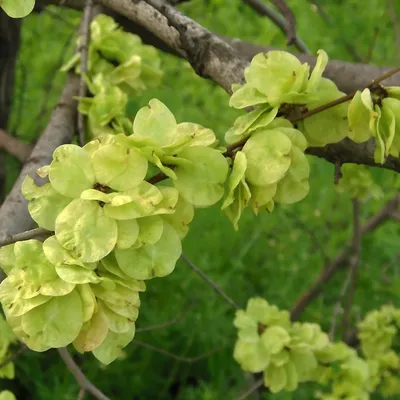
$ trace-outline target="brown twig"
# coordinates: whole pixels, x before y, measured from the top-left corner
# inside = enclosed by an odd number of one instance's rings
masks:
[[[297,37],[296,32],[296,17],[291,9],[284,0],[270,0],[275,6],[283,16],[285,19],[285,28],[287,36],[287,42],[289,46],[294,43]]]
[[[296,20],[294,15],[290,8],[281,0],[271,0],[279,10],[282,13],[283,17],[278,13],[267,5],[261,0],[242,0],[247,4],[254,9],[257,13],[270,19],[288,38],[288,45],[294,45],[300,53],[311,54],[305,43],[297,36],[296,31]]]
[[[8,153],[17,158],[21,162],[25,161],[32,151],[33,145],[25,143],[12,136],[8,135],[7,132],[0,128],[0,149],[4,149]]]
[[[85,77],[87,73],[88,57],[88,49],[90,38],[90,25],[92,16],[93,0],[86,0],[86,4],[84,10],[82,25],[81,29],[82,31],[81,40],[79,49],[81,60],[81,76],[79,88],[79,97],[82,98],[86,96],[87,87],[86,86]],[[84,115],[78,112],[78,127],[79,143],[82,147],[85,143],[85,128]]]
[[[343,35],[339,35],[338,40],[340,40],[341,41],[348,52],[352,57],[354,61],[361,62],[363,61],[363,57],[360,55],[355,47],[345,39]],[[330,17],[325,11],[323,7],[315,0],[310,1],[315,8],[318,13],[327,25],[331,27],[335,27],[335,24]]]
[[[258,380],[251,386],[241,395],[238,398],[238,400],[244,400],[246,399],[261,387],[263,387],[262,386],[264,382],[264,378],[261,378]]]
[[[361,246],[362,236],[360,218],[360,203],[358,199],[353,199],[352,203],[353,205],[353,226],[352,249],[352,255],[350,259],[350,281],[346,299],[345,300],[345,304],[343,316],[342,318],[343,334],[344,339],[347,339],[350,331],[350,322],[351,310],[353,302],[357,279],[358,277],[360,260],[361,252]]]
[[[393,0],[387,0],[387,4],[389,11],[390,16],[392,20],[393,30],[394,34],[394,38],[396,49],[397,57],[397,61],[400,61],[400,26],[399,21],[396,10],[394,6]]]
[[[77,400],[83,400],[86,394],[86,390],[85,389],[81,389],[79,392]]]
[[[43,228],[36,228],[31,230],[20,233],[0,239],[0,247],[1,247],[20,241],[28,240],[39,236],[45,235],[49,235],[52,233],[47,230]]]
[[[240,309],[240,308],[224,291],[199,268],[183,253],[182,253],[181,257],[186,263],[189,266],[204,280],[228,303],[236,309]]]
[[[10,363],[14,361],[16,359],[22,354],[23,354],[26,349],[27,351],[27,348],[25,344],[21,344],[19,349],[13,353],[1,363],[0,364],[0,370]]]
[[[352,253],[352,241],[349,242],[334,260],[330,261],[323,269],[315,279],[313,284],[299,297],[291,311],[291,316],[292,320],[297,320],[306,307],[320,295],[328,282],[337,271],[347,265],[348,260]],[[397,195],[392,199],[376,214],[368,219],[366,223],[361,228],[361,236],[362,236],[373,231],[390,219],[393,212],[398,206],[398,195]]]
[[[365,58],[365,62],[368,63],[370,63],[372,59],[373,55],[373,52],[375,48],[376,43],[379,33],[380,30],[378,26],[377,25],[374,29],[372,40],[370,41],[370,45],[368,50],[367,55]]]
[[[214,349],[195,357],[185,357],[176,355],[165,350],[144,342],[134,339],[132,343],[147,349],[157,352],[175,360],[191,364],[199,361],[210,356],[215,353],[219,352],[228,346],[228,344],[219,347]]]
[[[335,163],[334,178],[334,183],[335,185],[339,184],[339,182],[343,175],[341,168],[342,166],[342,162],[339,160],[338,159]]]
[[[136,333],[162,329],[178,322],[192,309],[196,306],[196,302],[194,301],[193,301],[180,313],[175,317],[172,319],[165,322],[147,327],[142,328],[138,328],[136,329]]]
[[[91,382],[88,379],[75,362],[70,354],[66,348],[59,348],[57,350],[64,362],[69,371],[70,371],[76,380],[80,388],[93,395],[96,399],[101,400],[111,400],[105,395]]]

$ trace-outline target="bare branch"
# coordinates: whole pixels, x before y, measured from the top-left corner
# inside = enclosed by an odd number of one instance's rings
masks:
[[[264,382],[264,378],[261,378],[255,382],[248,390],[238,397],[238,400],[244,400],[246,399],[261,387],[263,387],[262,386]]]
[[[20,241],[28,240],[39,236],[45,235],[49,235],[52,233],[42,228],[34,228],[34,229],[20,233],[10,236],[5,237],[4,239],[0,239],[0,247],[1,247]]]
[[[288,39],[288,45],[292,44],[302,53],[310,54],[310,52],[306,45],[296,34],[296,22],[293,14],[289,8],[289,13],[282,12],[286,19],[276,12],[262,1],[260,0],[242,0],[251,7],[257,12],[261,15],[265,16],[271,20],[283,33],[287,35]],[[281,2],[278,0],[273,0],[272,2],[276,5]],[[288,18],[289,14],[294,17],[292,21],[292,17]]]
[[[147,349],[154,351],[181,362],[189,363],[190,364],[195,363],[216,353],[222,350],[228,346],[228,344],[219,347],[214,349],[195,357],[189,357],[191,358],[176,355],[165,350],[144,342],[133,339],[132,343]]]
[[[400,28],[399,19],[397,15],[396,9],[395,9],[393,0],[387,0],[387,4],[389,11],[390,16],[392,20],[393,29],[394,35],[395,47],[396,45],[397,60],[400,61]]]
[[[354,61],[361,62],[363,61],[363,57],[359,54],[358,50],[350,43],[345,39],[343,35],[338,35],[337,39],[342,42],[344,46],[348,52],[352,57]],[[335,24],[330,17],[325,11],[323,7],[316,1],[318,0],[311,0],[311,2],[313,6],[326,24],[331,27],[334,27]]]
[[[149,331],[155,330],[162,329],[169,326],[174,324],[180,321],[189,311],[195,307],[197,302],[193,301],[182,311],[176,316],[173,318],[165,322],[147,327],[142,328],[138,328],[136,329],[136,333]]]
[[[350,259],[350,280],[349,287],[346,299],[345,304],[344,312],[342,320],[342,324],[344,331],[344,340],[348,337],[350,330],[350,318],[353,301],[359,269],[361,250],[361,246],[362,236],[360,220],[360,203],[358,199],[353,199],[353,227],[352,250],[353,253]]]
[[[27,347],[23,344],[21,344],[18,350],[13,353],[1,363],[0,364],[0,370],[10,363],[14,361],[16,359],[22,354],[23,354],[26,349],[27,351]]]
[[[81,28],[82,33],[80,37],[80,43],[79,50],[81,58],[81,75],[79,89],[79,97],[82,98],[86,96],[87,87],[86,86],[85,77],[87,73],[88,55],[88,49],[90,37],[90,25],[92,17],[93,0],[86,0]],[[79,142],[80,146],[84,146],[85,142],[85,126],[84,115],[78,112],[78,134]]]
[[[202,271],[189,259],[188,259],[186,255],[182,253],[181,257],[187,264],[189,266],[204,280],[228,303],[236,309],[240,309],[240,308],[222,289],[212,280]]]
[[[7,132],[0,128],[0,149],[4,149],[8,153],[16,157],[19,161],[23,162],[30,154],[33,148],[33,145],[23,142],[14,137],[7,134]]]
[[[78,94],[79,80],[77,76],[70,74],[68,78],[59,102],[53,112],[47,127],[38,141],[22,170],[14,186],[2,205],[0,209],[0,240],[20,232],[31,229],[35,225],[29,214],[27,206],[27,202],[22,195],[21,190],[22,183],[27,175],[33,176],[38,184],[42,181],[35,175],[38,168],[51,162],[53,151],[62,144],[70,142],[74,134],[74,122],[76,114],[76,101],[72,98]],[[2,279],[2,274],[0,274],[0,282]]]
[[[111,400],[106,396],[91,382],[88,379],[84,374],[79,367],[75,362],[70,354],[66,348],[59,348],[57,350],[64,362],[69,371],[70,371],[76,380],[81,389],[93,395],[96,399],[101,400]]]
[[[283,16],[285,19],[285,28],[288,39],[288,45],[293,44],[296,39],[297,35],[296,34],[296,19],[294,13],[284,0],[270,0],[280,12]]]
[[[347,265],[348,260],[352,253],[352,239],[336,258],[328,263],[319,274],[312,285],[299,297],[291,311],[291,316],[292,320],[297,320],[306,307],[321,294],[325,286],[336,272]],[[397,195],[392,199],[376,214],[368,219],[366,223],[361,228],[361,236],[362,236],[373,231],[390,219],[393,212],[398,206],[399,195]]]

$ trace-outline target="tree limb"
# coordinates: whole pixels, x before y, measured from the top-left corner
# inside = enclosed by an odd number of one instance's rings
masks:
[[[279,8],[281,12],[287,18],[284,18],[279,14],[269,7],[261,0],[242,0],[251,7],[258,13],[263,16],[268,17],[283,33],[287,35],[288,39],[288,44],[292,44],[296,47],[299,52],[303,53],[310,54],[310,52],[305,43],[297,36],[296,31],[296,21],[294,15],[291,11],[289,7],[285,8]],[[277,2],[278,3],[284,5],[284,3],[279,0],[274,0],[275,5],[278,6]]]
[[[308,305],[321,294],[325,286],[339,269],[345,267],[352,253],[352,238],[339,255],[333,260],[326,265],[316,278],[314,282],[298,299],[291,311],[291,316],[292,320],[297,320]],[[399,195],[397,195],[392,199],[376,214],[368,219],[366,223],[361,226],[361,236],[362,236],[373,231],[392,217],[392,215],[397,209],[399,201]]]
[[[66,348],[59,348],[58,351],[65,364],[68,369],[72,374],[76,380],[81,389],[87,392],[92,394],[96,399],[101,400],[111,400],[106,396],[91,382],[88,379],[75,362],[70,354]]]
[[[34,225],[27,208],[27,202],[22,195],[21,190],[21,186],[26,176],[29,175],[34,178],[37,183],[41,181],[36,175],[36,170],[40,167],[50,163],[52,159],[52,154],[57,147],[65,143],[71,142],[73,136],[75,131],[74,122],[76,119],[76,101],[72,98],[78,94],[79,82],[79,78],[71,73],[68,78],[60,99],[53,112],[47,127],[38,141],[29,157],[11,191],[0,208],[0,239],[6,238],[17,233],[31,229]],[[3,279],[0,273],[0,281]]]
[[[7,134],[7,132],[0,128],[0,149],[4,149],[8,153],[16,157],[19,161],[23,162],[30,154],[33,148],[33,145],[23,142],[14,137]]]

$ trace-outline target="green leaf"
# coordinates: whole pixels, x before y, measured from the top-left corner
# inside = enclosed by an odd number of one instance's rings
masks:
[[[37,337],[40,342],[47,346],[55,348],[66,346],[76,339],[82,327],[83,323],[82,303],[80,297],[75,290],[69,294],[64,296],[55,297],[48,302],[34,309],[23,315],[22,320],[22,326],[24,330],[28,335]]]
[[[193,220],[194,214],[194,209],[192,205],[188,202],[181,196],[179,196],[178,201],[175,206],[175,212],[171,214],[165,214],[161,217],[170,224],[178,234],[181,240],[186,236],[189,230],[189,223]]]
[[[47,183],[40,187],[36,186],[33,179],[27,175],[22,185],[22,193],[25,198],[29,200],[28,207],[29,212],[32,218],[39,226],[51,231],[54,231],[55,227],[55,221],[57,217],[66,206],[71,202],[71,198],[62,195],[55,191],[51,184]]]
[[[80,297],[81,298],[83,314],[83,321],[84,323],[90,320],[97,308],[96,298],[89,284],[76,285],[76,290]]]
[[[181,254],[181,241],[178,235],[168,223],[164,222],[164,228],[161,238],[154,244],[146,244],[137,249],[132,248],[124,250],[115,250],[116,259],[122,271],[132,278],[140,280],[150,279],[154,277],[162,277],[171,273],[174,269],[177,261]]]
[[[317,360],[312,350],[307,348],[299,348],[295,349],[291,349],[290,356],[291,360],[295,367],[299,381],[302,382],[310,380],[313,375],[314,371],[318,366]]]
[[[351,101],[348,108],[348,121],[350,130],[348,135],[350,139],[357,143],[361,143],[367,141],[372,135],[369,126],[370,112],[365,106],[361,98],[361,92],[357,91],[355,95]]]
[[[129,220],[117,220],[118,234],[116,246],[117,249],[125,249],[130,247],[136,243],[139,236],[139,227],[138,220],[133,219]]]
[[[325,69],[328,62],[328,56],[324,50],[318,50],[317,55],[318,55],[316,64],[312,72],[307,85],[307,91],[313,91],[317,86],[322,76],[322,74]]]
[[[250,183],[257,186],[264,186],[272,184],[282,179],[291,164],[290,151],[292,147],[290,139],[283,133],[277,130],[262,130],[252,135],[243,147],[243,151],[247,158],[246,180]]]
[[[261,344],[260,342],[252,343],[245,342],[239,339],[235,344],[233,357],[240,365],[243,370],[254,373],[258,373],[264,370],[268,366],[269,362],[269,354]]]
[[[160,239],[162,235],[164,228],[164,224],[163,220],[159,215],[141,218],[137,220],[139,228],[139,232],[138,239],[134,247],[137,248],[143,246],[141,245],[149,244],[151,245],[157,243]]]
[[[70,144],[66,144],[58,147],[53,154],[53,160],[49,168],[49,177],[52,187],[59,193],[70,198],[77,198],[80,196],[81,192],[92,187],[95,182],[95,177],[89,154],[83,149],[78,146]]]
[[[108,333],[108,326],[106,318],[103,312],[97,311],[92,317],[89,321],[84,324],[79,334],[72,344],[77,351],[81,353],[92,351],[98,347],[105,339]]]
[[[123,333],[129,331],[131,324],[137,319],[130,320],[126,317],[120,315],[115,312],[111,309],[107,307],[106,303],[105,303],[100,300],[98,302],[99,308],[104,315],[109,329],[110,330],[116,333]]]
[[[11,392],[7,390],[4,390],[0,392],[0,400],[17,400],[14,394]]]
[[[109,365],[113,361],[120,356],[122,349],[128,345],[133,339],[135,335],[135,325],[136,324],[132,323],[130,330],[124,333],[117,333],[110,331],[108,332],[107,336],[100,346],[93,350],[93,355],[100,361],[105,365]]]
[[[141,108],[135,118],[133,127],[134,131],[134,135],[153,138],[162,146],[168,146],[174,142],[177,125],[175,118],[169,110],[163,103],[156,99],[149,100],[148,106]]]
[[[112,199],[111,204],[106,204],[103,208],[105,215],[111,218],[119,220],[128,220],[148,216],[154,214],[156,211],[156,206],[161,202],[163,197],[161,191],[155,186],[147,182],[143,182],[135,188],[129,190],[115,195]]]
[[[245,108],[251,106],[262,104],[267,102],[267,99],[265,95],[249,85],[246,84],[241,86],[236,90],[234,92],[230,98],[229,102],[229,106],[239,109]]]
[[[14,244],[9,244],[11,245],[7,245],[0,248],[0,268],[4,271],[7,276],[16,264],[16,258],[14,252]]]
[[[309,191],[309,183],[308,179],[300,180],[296,180],[296,179],[289,169],[289,173],[279,182],[276,193],[274,197],[274,201],[278,203],[285,204],[292,204],[296,202],[300,201],[306,197]]]
[[[94,153],[92,159],[94,172],[97,180],[100,184],[108,186],[115,190],[124,191],[133,188],[141,183],[145,177],[147,172],[147,161],[137,150],[130,148],[127,149],[115,143],[112,143],[102,147]]]
[[[23,18],[31,13],[35,5],[35,0],[0,0],[0,6],[4,11],[8,15],[12,18]]]
[[[112,251],[117,241],[118,234],[116,221],[105,215],[103,209],[95,202],[77,199],[69,204],[58,217],[56,221],[55,233],[59,243],[75,257],[84,262],[96,262],[104,257]]]
[[[277,367],[271,364],[264,370],[264,382],[265,386],[269,388],[272,393],[277,393],[283,390],[288,383],[288,379],[285,368],[284,366]]]
[[[175,170],[177,178],[173,183],[185,200],[197,207],[207,207],[219,201],[223,195],[224,189],[224,184],[228,170],[228,165],[226,159],[219,151],[206,147],[191,147],[184,150],[179,156],[187,160],[192,164],[189,166],[178,166]]]
[[[60,265],[56,267],[57,275],[64,281],[70,283],[76,284],[93,283],[99,283],[101,280],[94,271],[89,270],[77,265]]]
[[[291,339],[289,334],[286,329],[279,326],[273,326],[268,328],[267,328],[261,336],[261,340],[263,344],[267,351],[271,354],[277,354],[289,344]]]

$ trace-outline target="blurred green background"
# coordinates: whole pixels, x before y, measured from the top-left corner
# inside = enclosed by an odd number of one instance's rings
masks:
[[[277,207],[271,215],[263,215],[257,218],[247,211],[241,219],[239,232],[235,232],[229,222],[219,210],[220,204],[210,209],[197,211],[184,245],[184,253],[240,305],[244,306],[249,297],[259,295],[282,308],[290,308],[324,265],[327,258],[334,258],[351,236],[351,200],[345,195],[337,195],[333,182],[333,166],[322,160],[309,157],[312,169],[310,195],[300,203],[289,207]],[[134,343],[126,348],[124,358],[104,367],[89,354],[74,357],[90,379],[113,400],[158,399],[203,400],[234,399],[252,383],[232,358],[236,332],[232,324],[235,311],[181,260],[174,273],[167,277],[149,282],[147,292],[143,294],[138,329],[173,319],[192,304],[191,308],[175,323],[163,329],[137,333],[136,339],[180,357],[192,358],[215,349],[213,354],[195,363],[186,363]],[[75,39],[73,35],[80,20],[79,12],[53,7],[39,14],[32,14],[24,20],[13,107],[9,130],[27,143],[35,141],[45,126],[52,108],[56,103],[66,77],[56,70],[72,55]],[[318,0],[326,14],[325,18],[313,2],[306,0],[287,0],[297,18],[298,33],[313,53],[322,47],[331,58],[353,61],[355,51],[361,60],[377,65],[396,65],[400,56],[400,50],[396,45],[394,22],[386,0]],[[161,54],[165,76],[162,86],[130,101],[129,112],[133,114],[153,97],[159,98],[173,111],[179,122],[192,121],[211,127],[221,139],[239,112],[228,107],[228,95],[210,82],[196,76],[188,64],[170,55]],[[399,306],[400,272],[398,262],[399,224],[389,221],[377,231],[364,237],[360,273],[352,315],[354,323],[368,311],[382,304],[392,301]],[[286,38],[267,18],[261,17],[240,0],[193,0],[178,7],[214,32],[256,43],[286,48]],[[16,379],[12,381],[0,380],[0,389],[9,388],[20,399],[45,400],[63,400],[76,399],[79,391],[74,379],[66,369],[57,352],[53,350],[43,354],[26,351],[16,362]],[[302,314],[302,319],[320,323],[325,330],[329,330],[333,310],[346,275],[344,270],[337,274],[318,299]],[[395,192],[400,183],[394,172],[374,169],[373,174],[385,193],[384,199],[367,201],[361,205],[363,221],[378,210]],[[313,398],[313,387],[303,385],[299,391],[277,395],[262,394],[262,399],[305,400]],[[11,187],[22,165],[10,156],[7,161],[7,191]],[[400,19],[400,2],[393,1],[397,14]]]

